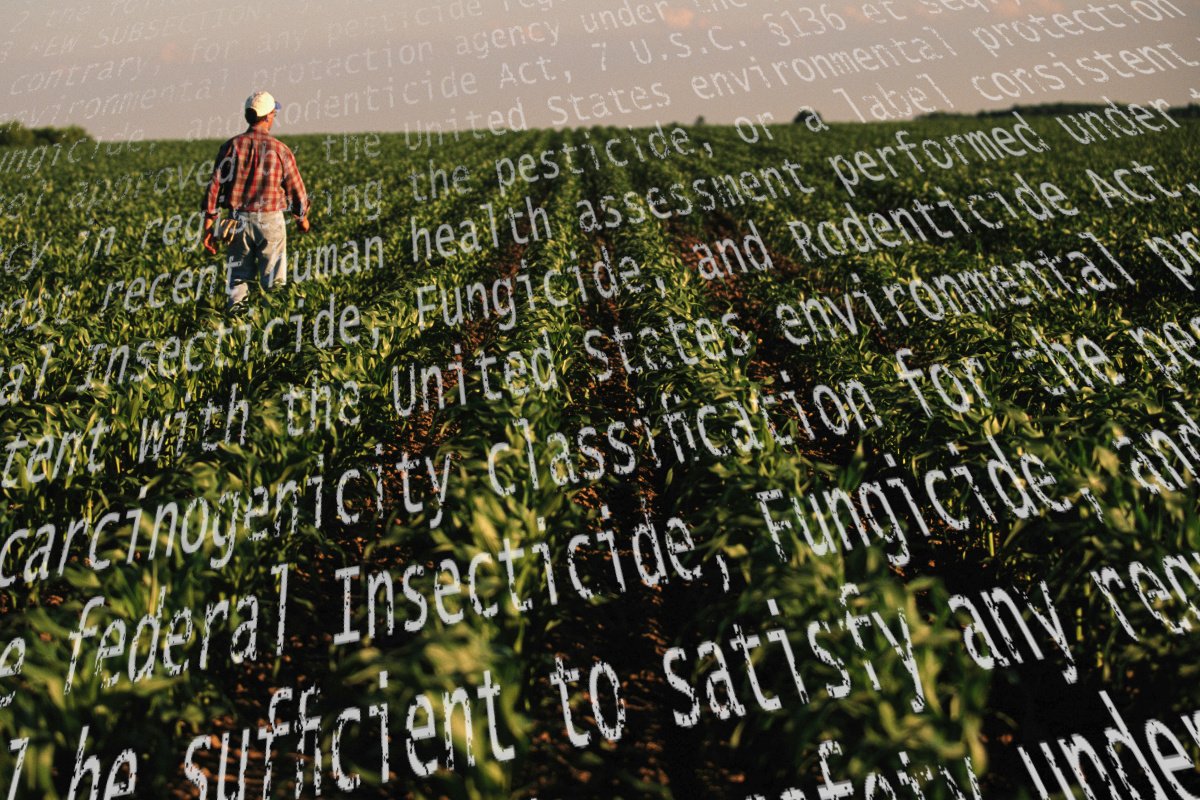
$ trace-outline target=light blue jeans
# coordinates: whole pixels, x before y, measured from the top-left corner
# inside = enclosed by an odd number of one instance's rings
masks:
[[[241,223],[228,250],[229,262],[227,289],[228,293],[228,307],[232,307],[246,298],[249,282],[257,279],[265,291],[286,284],[287,261],[286,256],[286,225],[283,211],[268,212],[235,212],[234,216]]]

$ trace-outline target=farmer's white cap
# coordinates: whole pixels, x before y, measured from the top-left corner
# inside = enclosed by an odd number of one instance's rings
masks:
[[[263,91],[259,91],[247,98],[245,105],[245,109],[252,109],[258,117],[265,117],[272,111],[277,111],[282,107],[269,92]]]

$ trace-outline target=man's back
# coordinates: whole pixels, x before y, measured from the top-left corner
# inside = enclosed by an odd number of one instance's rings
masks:
[[[221,146],[214,167],[213,179],[206,197],[205,212],[214,216],[219,206],[236,211],[252,211],[261,212],[290,210],[298,216],[303,214],[307,201],[306,192],[291,149],[268,133],[252,129],[230,139]]]
[[[218,153],[203,206],[205,217],[204,247],[210,253],[217,254],[217,243],[213,236],[219,207],[229,209],[238,223],[226,231],[229,307],[234,310],[245,300],[248,284],[256,278],[265,290],[286,284],[287,274],[285,210],[291,210],[302,233],[310,230],[306,192],[293,155],[288,147],[269,134],[280,106],[268,92],[257,92],[246,100],[244,113],[249,129],[223,143]]]

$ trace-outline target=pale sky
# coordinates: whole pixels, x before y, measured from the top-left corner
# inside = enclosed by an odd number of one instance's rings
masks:
[[[0,121],[15,118],[30,126],[78,124],[105,139],[222,137],[242,129],[242,103],[251,92],[266,88],[284,105],[275,133],[414,130],[435,123],[446,129],[496,124],[525,126],[646,125],[706,118],[711,124],[769,115],[786,122],[805,104],[832,121],[891,116],[902,119],[929,110],[973,111],[1022,104],[1069,101],[1188,102],[1200,87],[1200,10],[1192,0],[855,0],[412,0],[352,0],[337,3],[152,0],[78,1],[6,0],[0,40]]]

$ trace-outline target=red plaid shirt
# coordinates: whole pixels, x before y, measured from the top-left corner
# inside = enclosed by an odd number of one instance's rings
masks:
[[[237,211],[264,212],[290,210],[298,219],[306,214],[308,206],[307,195],[292,152],[288,147],[268,133],[250,130],[225,142],[219,150],[202,211],[209,217],[217,216],[219,207]]]

